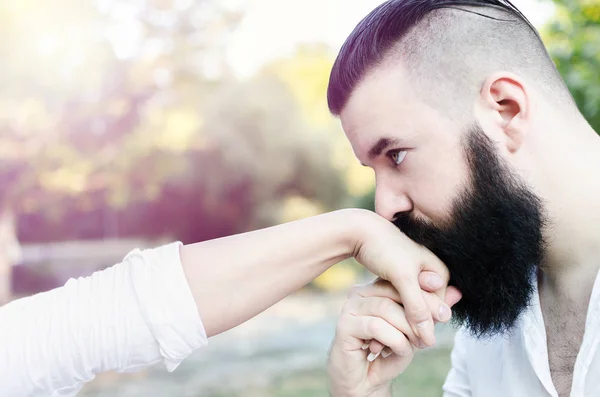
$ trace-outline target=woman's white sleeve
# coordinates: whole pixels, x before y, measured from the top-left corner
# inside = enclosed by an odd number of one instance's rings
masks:
[[[130,372],[161,362],[165,364],[168,371],[172,371],[191,353],[207,343],[207,337],[194,300],[182,268],[179,253],[180,243],[174,243],[153,249],[132,251],[118,264],[85,278],[71,279],[63,287],[12,302],[0,308],[0,396],[73,396],[98,373],[106,371]]]

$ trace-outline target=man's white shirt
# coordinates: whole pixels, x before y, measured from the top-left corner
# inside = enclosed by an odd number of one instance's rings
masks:
[[[444,397],[547,397],[559,397],[552,382],[549,364],[546,334],[537,288],[528,309],[522,316],[517,325],[510,333],[485,340],[474,339],[466,330],[461,330],[457,333],[452,354],[452,367],[444,385]],[[600,397],[600,355],[598,350],[600,339],[600,279],[597,276],[588,308],[584,338],[574,366],[571,397]]]

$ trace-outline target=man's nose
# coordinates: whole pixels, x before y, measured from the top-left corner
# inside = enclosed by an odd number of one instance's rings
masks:
[[[413,210],[413,203],[405,192],[398,189],[394,189],[387,185],[383,184],[378,184],[376,188],[375,197],[375,207],[376,213],[390,221],[394,220],[396,214],[404,212],[409,212]]]

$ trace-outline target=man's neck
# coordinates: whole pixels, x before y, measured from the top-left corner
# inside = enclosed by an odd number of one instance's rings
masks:
[[[545,204],[548,212],[547,251],[545,260],[541,267],[544,276],[539,280],[556,293],[578,300],[576,295],[589,296],[600,266],[600,139],[591,129],[584,139],[580,139],[570,147],[565,147],[554,155],[555,166],[551,178]]]
[[[563,276],[540,269],[538,280],[539,295],[541,300],[545,299],[557,302],[561,302],[567,306],[569,305],[579,307],[585,311],[587,308],[598,273],[598,267],[594,270],[593,266],[581,266],[580,269],[567,273]]]

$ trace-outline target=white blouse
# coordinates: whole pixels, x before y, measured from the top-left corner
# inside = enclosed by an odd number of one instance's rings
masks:
[[[118,264],[85,278],[71,279],[63,287],[12,302],[0,308],[0,397],[51,396],[75,396],[85,383],[93,379],[96,374],[107,371],[130,372],[161,362],[165,364],[168,371],[173,371],[189,354],[207,344],[207,337],[194,300],[181,266],[179,252],[180,242],[153,249],[132,251]]]

